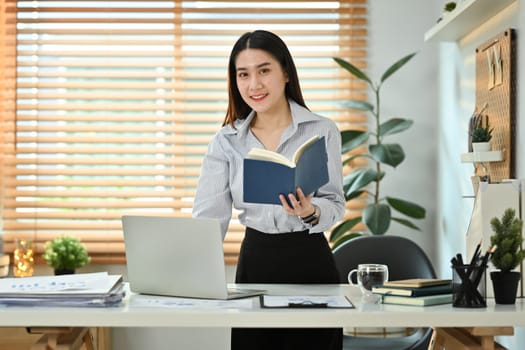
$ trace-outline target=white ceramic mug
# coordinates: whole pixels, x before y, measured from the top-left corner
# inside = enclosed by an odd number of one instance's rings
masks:
[[[388,280],[388,269],[387,265],[379,264],[359,264],[357,269],[351,270],[348,275],[348,280],[349,284],[359,286],[363,294],[367,294],[371,293],[372,287],[376,285],[381,285]],[[357,284],[352,282],[352,278],[353,274],[357,274],[356,278]]]

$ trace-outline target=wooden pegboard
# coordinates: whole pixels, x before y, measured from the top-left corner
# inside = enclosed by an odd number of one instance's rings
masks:
[[[485,164],[491,182],[497,183],[505,179],[515,178],[515,121],[516,72],[515,68],[516,50],[516,33],[514,29],[508,29],[476,48],[476,109],[480,110],[487,106],[483,113],[489,116],[489,123],[494,129],[491,142],[492,150],[504,150],[504,160],[500,162],[493,162]],[[476,163],[476,175],[484,176],[482,165]]]

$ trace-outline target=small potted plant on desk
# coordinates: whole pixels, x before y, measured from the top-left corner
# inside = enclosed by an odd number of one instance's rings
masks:
[[[493,285],[495,300],[497,304],[515,304],[517,290],[520,278],[520,272],[512,271],[522,262],[525,257],[525,253],[521,245],[523,240],[522,233],[523,221],[515,217],[515,210],[511,208],[507,208],[504,213],[501,220],[495,216],[490,223],[494,233],[490,238],[492,246],[496,246],[495,250],[491,256],[490,259],[493,264],[500,271],[492,271],[490,274]]]
[[[78,238],[63,236],[54,239],[45,243],[45,251],[43,256],[49,266],[50,266],[54,269],[55,275],[70,274],[75,273],[75,270],[88,264],[91,260],[85,247]]]

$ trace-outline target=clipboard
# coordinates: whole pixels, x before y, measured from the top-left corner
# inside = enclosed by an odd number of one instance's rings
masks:
[[[305,308],[309,309],[316,308],[326,308],[349,309],[355,308],[352,302],[345,296],[338,295],[326,296],[288,296],[266,295],[259,296],[260,304],[262,308]]]

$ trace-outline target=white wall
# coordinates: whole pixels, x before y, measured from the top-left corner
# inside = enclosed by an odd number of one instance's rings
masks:
[[[438,234],[436,230],[437,162],[438,135],[436,127],[438,118],[437,78],[438,59],[436,47],[425,45],[423,41],[424,34],[437,20],[441,5],[429,1],[407,0],[369,0],[369,74],[376,82],[388,67],[402,57],[412,52],[418,52],[416,56],[387,81],[382,88],[382,121],[394,117],[403,117],[415,120],[413,126],[408,130],[391,139],[403,146],[406,156],[405,161],[395,169],[387,169],[387,174],[382,183],[381,196],[389,195],[412,201],[421,205],[427,210],[426,220],[414,221],[421,229],[421,233],[394,223],[388,233],[408,237],[421,245],[433,262],[437,259],[435,244]]]

